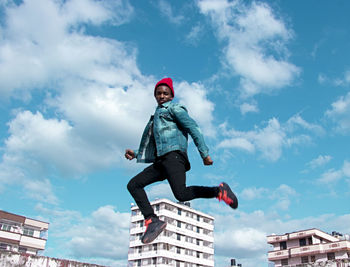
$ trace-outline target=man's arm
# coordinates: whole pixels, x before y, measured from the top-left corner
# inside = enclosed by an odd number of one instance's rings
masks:
[[[203,135],[197,123],[189,116],[187,111],[185,107],[180,105],[175,105],[173,106],[172,106],[170,111],[174,117],[174,118],[177,124],[178,123],[181,128],[190,134],[202,158],[205,165],[211,165],[214,163],[213,162],[209,155],[209,150],[206,144],[205,143]]]

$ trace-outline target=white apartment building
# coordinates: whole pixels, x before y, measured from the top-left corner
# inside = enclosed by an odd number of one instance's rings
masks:
[[[150,244],[142,244],[140,239],[145,230],[144,219],[138,207],[134,204],[131,209],[130,242],[128,256],[128,267],[140,266],[157,267],[173,266],[176,267],[210,267],[214,266],[214,238],[213,234],[214,228],[214,218],[204,213],[191,208],[189,202],[182,204],[173,202],[167,199],[159,199],[150,203],[160,219],[167,222],[166,229]]]
[[[268,251],[268,260],[274,263],[274,267],[289,266],[320,266],[319,263],[323,266],[350,266],[350,243],[348,235],[342,235],[336,232],[329,234],[317,229],[310,229],[279,235],[273,235],[267,236],[267,242],[273,246],[273,251]]]
[[[10,213],[0,210],[0,251],[8,251],[31,254],[36,256],[41,250],[42,252],[45,248],[47,237],[47,233],[49,224],[48,223],[32,219],[22,216]]]

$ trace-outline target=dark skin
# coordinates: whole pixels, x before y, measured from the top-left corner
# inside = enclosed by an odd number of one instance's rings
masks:
[[[174,97],[172,94],[171,90],[168,86],[164,85],[160,85],[156,88],[155,93],[155,97],[158,104],[159,105],[160,105],[172,100]],[[133,150],[129,149],[126,149],[125,154],[125,158],[129,160],[131,160],[135,158],[136,156]],[[213,163],[213,161],[209,155],[207,157],[203,159],[204,166],[205,165],[212,165]]]

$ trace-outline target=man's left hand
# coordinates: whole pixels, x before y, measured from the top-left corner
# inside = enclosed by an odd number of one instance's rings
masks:
[[[210,156],[207,156],[207,157],[203,159],[204,166],[205,165],[212,165],[213,163],[213,161]]]

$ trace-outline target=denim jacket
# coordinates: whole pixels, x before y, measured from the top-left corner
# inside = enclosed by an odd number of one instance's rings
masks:
[[[154,161],[157,156],[159,157],[171,151],[179,150],[187,153],[188,141],[188,134],[190,134],[200,154],[203,159],[208,156],[209,150],[204,141],[203,135],[197,124],[188,114],[187,109],[183,106],[170,101],[158,106],[154,114],[150,119],[146,126],[142,136],[139,148],[135,153],[136,153],[137,162],[149,163]]]

